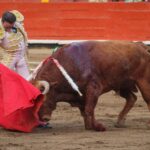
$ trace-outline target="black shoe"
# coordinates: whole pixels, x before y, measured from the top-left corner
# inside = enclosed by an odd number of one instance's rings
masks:
[[[38,125],[38,128],[46,128],[51,129],[53,127],[48,123],[44,124],[42,124]]]

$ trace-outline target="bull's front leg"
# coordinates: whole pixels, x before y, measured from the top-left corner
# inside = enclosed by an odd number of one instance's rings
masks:
[[[100,123],[95,120],[94,111],[96,105],[98,100],[98,98],[100,94],[100,90],[97,85],[96,85],[92,83],[92,84],[89,85],[87,89],[86,94],[85,104],[83,108],[80,108],[81,113],[84,119],[85,127],[88,130],[105,131],[107,129]]]

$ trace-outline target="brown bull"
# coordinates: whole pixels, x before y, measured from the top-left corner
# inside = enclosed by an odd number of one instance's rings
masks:
[[[65,68],[67,72],[78,86],[83,96],[79,96],[79,95],[70,85],[59,70],[51,59],[47,60],[47,61],[40,69],[37,75],[33,81],[32,80],[33,84],[38,85],[40,80],[44,80],[48,82],[50,86],[50,89],[46,95],[45,93],[45,101],[39,113],[41,120],[49,120],[52,112],[56,107],[56,103],[62,101],[70,103],[73,106],[77,106],[79,109],[84,119],[85,127],[86,129],[90,129],[98,131],[104,131],[105,127],[101,124],[95,120],[94,111],[99,96],[111,90],[118,92],[120,96],[126,98],[126,103],[118,118],[117,125],[119,126],[123,125],[126,116],[129,111],[133,106],[137,98],[135,94],[133,93],[137,91],[136,85],[142,94],[143,98],[147,104],[150,110],[150,56],[146,49],[147,47],[141,44],[137,43],[121,41],[107,41],[105,42],[89,41],[86,42],[82,42],[69,44],[57,50],[52,56],[54,58],[58,60],[61,65]]]

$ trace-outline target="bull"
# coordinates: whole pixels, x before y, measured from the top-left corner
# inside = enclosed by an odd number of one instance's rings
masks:
[[[123,126],[127,114],[134,105],[137,99],[135,92],[137,92],[137,86],[140,91],[150,111],[150,55],[147,50],[148,47],[143,44],[139,43],[130,42],[124,41],[107,41],[103,42],[93,41],[87,41],[83,42],[75,42],[64,46],[58,49],[51,57],[56,59],[63,67],[77,85],[82,94],[82,96],[78,94],[78,92],[73,89],[68,82],[56,65],[51,59],[47,59],[38,70],[38,72],[35,77],[32,81],[33,84],[38,87],[43,91],[45,88],[43,84],[41,84],[41,80],[47,83],[51,87],[47,91],[45,95],[45,99],[39,113],[40,119],[44,121],[49,121],[53,111],[56,107],[57,102],[66,102],[72,104],[70,105],[78,107],[84,119],[85,128],[89,130],[101,131],[105,131],[106,129],[102,124],[95,119],[94,110],[96,106],[99,96],[103,94],[112,90],[116,92],[122,97],[126,99],[126,102],[123,108],[118,117],[117,124],[118,128],[119,127]]]

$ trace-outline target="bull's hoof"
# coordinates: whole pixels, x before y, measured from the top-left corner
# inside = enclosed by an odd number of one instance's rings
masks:
[[[101,124],[97,124],[93,126],[88,127],[90,126],[85,126],[86,131],[87,130],[91,130],[100,131],[101,132],[106,131],[106,128]]]
[[[98,124],[94,126],[94,130],[97,131],[102,131],[100,132],[106,131],[106,126],[105,128],[102,124]]]
[[[118,122],[113,125],[117,128],[126,128],[126,125],[124,123],[120,123]]]

